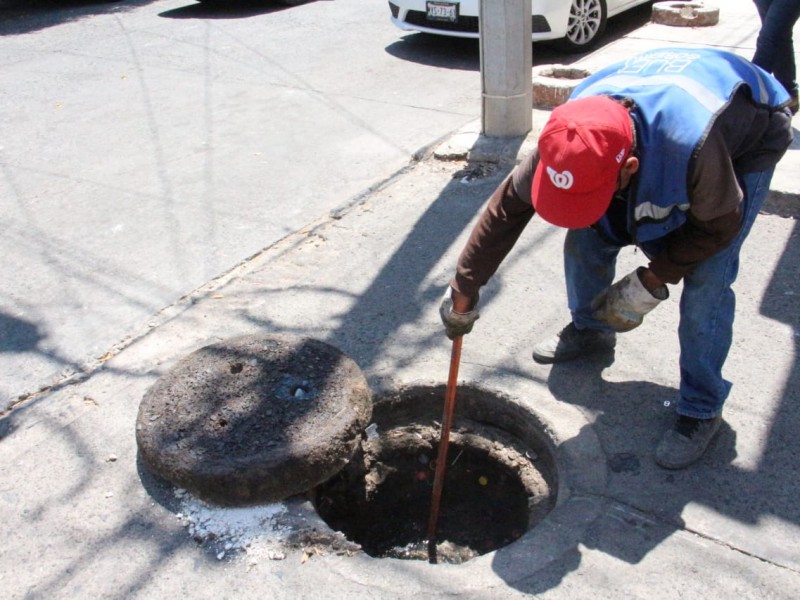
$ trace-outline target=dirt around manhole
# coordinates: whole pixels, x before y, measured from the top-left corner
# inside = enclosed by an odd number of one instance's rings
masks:
[[[452,433],[437,533],[437,559],[444,563],[462,563],[512,543],[544,518],[555,505],[556,481],[554,463],[545,444],[526,435],[525,424],[519,431],[509,431],[504,428],[519,417],[503,411],[510,406],[497,396],[489,406],[484,403],[493,396],[482,389],[461,389],[461,417],[457,411],[455,428]],[[375,405],[375,425],[367,429],[371,434],[345,469],[315,490],[314,502],[319,514],[333,529],[341,531],[371,556],[428,560],[426,536],[440,429],[437,419],[432,418],[431,408],[441,406],[438,396],[442,388],[421,388]]]

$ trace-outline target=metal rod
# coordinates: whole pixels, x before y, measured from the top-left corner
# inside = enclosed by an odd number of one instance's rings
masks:
[[[429,562],[433,564],[437,563],[436,556],[436,542],[437,526],[449,444],[449,439],[455,407],[456,390],[463,337],[459,336],[453,340],[448,380],[447,384],[442,422],[442,427],[437,456],[432,497],[431,511],[429,516],[427,536],[428,540],[428,552]]]

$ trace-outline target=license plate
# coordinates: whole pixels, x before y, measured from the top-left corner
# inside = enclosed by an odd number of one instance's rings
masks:
[[[431,20],[441,21],[456,22],[458,19],[458,4],[449,2],[437,2],[429,1],[427,4],[427,18]]]

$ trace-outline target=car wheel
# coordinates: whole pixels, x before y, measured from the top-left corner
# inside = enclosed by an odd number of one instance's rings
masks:
[[[591,49],[597,42],[605,29],[607,20],[607,9],[605,0],[572,0],[570,9],[567,33],[563,39],[557,41],[557,46],[564,51],[574,53],[585,52]]]

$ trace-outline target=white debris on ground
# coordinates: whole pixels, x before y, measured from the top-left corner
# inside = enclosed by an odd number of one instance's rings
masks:
[[[194,497],[187,490],[177,489],[174,493],[180,502],[180,511],[176,515],[195,541],[212,549],[218,560],[246,553],[251,564],[257,563],[258,559],[281,560],[286,557],[283,543],[291,532],[290,528],[279,524],[278,520],[289,509],[282,503],[239,508],[216,507]]]

